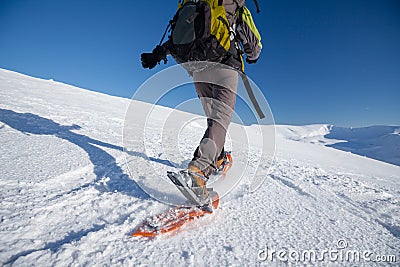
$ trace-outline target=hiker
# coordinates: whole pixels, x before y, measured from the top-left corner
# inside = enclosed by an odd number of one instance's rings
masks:
[[[166,57],[169,53],[178,63],[182,63],[189,72],[193,78],[196,91],[200,99],[207,118],[207,128],[201,141],[194,153],[193,157],[186,170],[181,171],[179,175],[184,181],[197,197],[193,202],[206,204],[209,198],[206,184],[210,175],[224,169],[226,164],[231,164],[231,155],[223,150],[227,131],[234,109],[238,84],[238,72],[243,74],[244,66],[242,54],[245,54],[246,62],[250,64],[257,62],[262,48],[260,35],[254,23],[250,12],[245,5],[245,0],[216,0],[188,1],[181,1],[177,12],[170,25],[172,30],[168,40],[155,48],[151,53],[145,53],[141,54],[142,67],[152,69],[162,61],[166,62]],[[199,64],[189,64],[204,61],[219,63],[217,67],[203,67]],[[215,25],[219,25],[219,29],[215,31]]]

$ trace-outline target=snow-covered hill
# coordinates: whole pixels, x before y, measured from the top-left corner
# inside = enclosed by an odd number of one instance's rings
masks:
[[[129,175],[122,142],[122,129],[129,100],[97,93],[52,81],[43,80],[0,69],[0,201],[0,263],[7,265],[65,266],[98,265],[134,266],[143,265],[151,266],[168,265],[173,266],[268,265],[287,265],[288,262],[325,265],[335,262],[340,265],[348,265],[349,261],[356,265],[372,264],[368,260],[400,260],[400,167],[341,150],[345,150],[385,160],[398,164],[398,128],[368,128],[358,131],[322,125],[276,127],[276,158],[270,169],[266,167],[257,175],[267,175],[262,187],[252,194],[248,194],[248,182],[245,178],[232,192],[222,199],[221,207],[211,216],[200,219],[177,234],[150,240],[133,239],[130,235],[134,227],[149,215],[165,210],[167,206],[148,197]],[[201,133],[201,124],[195,123],[181,134],[188,140]],[[153,156],[151,164],[173,169],[165,160]],[[234,162],[246,162],[241,153],[233,151]],[[365,144],[379,144],[383,149],[374,146],[367,154]],[[253,125],[246,128],[251,134]],[[393,136],[385,137],[392,130]],[[196,146],[197,138],[190,146]],[[153,140],[156,145],[162,140]],[[386,149],[388,143],[392,149]],[[137,154],[143,161],[143,155]]]
[[[331,145],[332,147],[357,154],[362,155],[400,166],[400,126],[371,126],[373,127],[355,128],[332,127],[329,133],[324,137],[343,140],[345,141],[335,144]]]
[[[311,125],[307,126],[279,126],[277,127],[279,135],[286,139],[308,143],[321,144],[345,151],[375,159],[395,165],[400,166],[400,126],[376,126],[356,128],[347,128],[330,125]]]

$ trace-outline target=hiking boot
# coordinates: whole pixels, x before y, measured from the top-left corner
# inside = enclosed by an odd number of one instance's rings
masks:
[[[187,172],[189,174],[190,180],[186,182],[193,192],[198,196],[202,203],[208,203],[209,201],[209,195],[208,191],[206,187],[206,182],[208,179],[200,169],[195,166],[192,165],[188,167]]]

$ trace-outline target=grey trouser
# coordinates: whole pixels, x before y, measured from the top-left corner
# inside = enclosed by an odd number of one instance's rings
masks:
[[[223,151],[227,130],[230,123],[236,101],[236,95],[238,84],[238,72],[229,68],[214,68],[207,70],[193,73],[196,91],[201,101],[205,113],[207,117],[207,128],[199,145],[194,153],[193,158],[189,165],[193,165],[202,170],[207,178],[216,167],[217,160]]]

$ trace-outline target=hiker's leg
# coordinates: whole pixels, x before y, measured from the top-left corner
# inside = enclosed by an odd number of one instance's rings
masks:
[[[196,90],[202,102],[207,118],[207,128],[198,148],[195,151],[193,161],[188,165],[194,165],[203,171],[207,177],[216,167],[217,158],[219,157],[224,146],[227,129],[230,123],[236,100],[236,94],[238,83],[238,74],[234,69],[215,69],[199,72],[194,74],[195,81],[202,81],[195,83]]]

